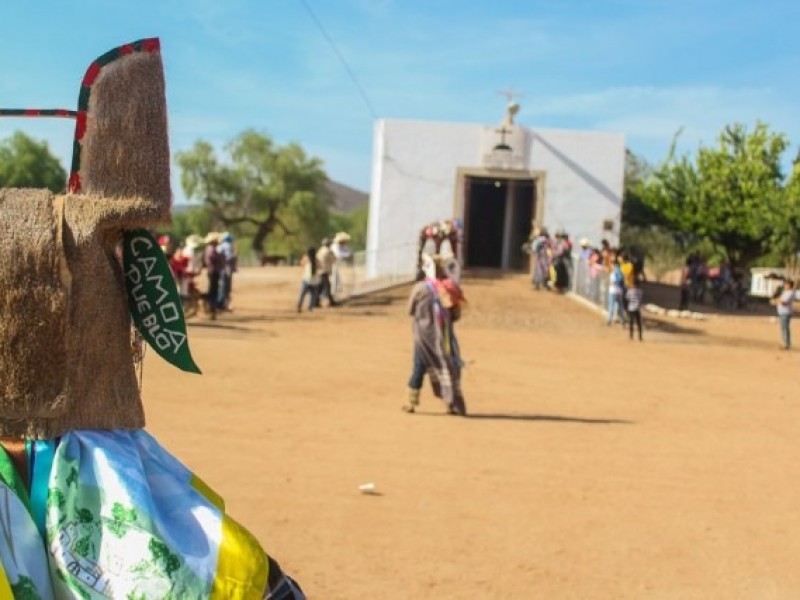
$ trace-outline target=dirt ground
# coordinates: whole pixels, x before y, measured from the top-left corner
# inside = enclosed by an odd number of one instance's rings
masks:
[[[149,431],[224,497],[230,514],[247,526],[314,600],[406,599],[800,599],[800,455],[797,351],[779,351],[779,327],[766,313],[710,317],[703,321],[647,316],[644,342],[630,341],[619,326],[607,327],[601,315],[568,297],[532,290],[526,277],[468,278],[463,284],[470,303],[457,329],[468,366],[462,379],[470,417],[450,417],[426,387],[420,414],[401,413],[411,361],[410,324],[404,310],[408,287],[353,300],[343,307],[299,314],[294,309],[300,274],[293,268],[243,270],[235,282],[235,310],[213,322],[202,318],[190,322],[191,349],[205,375],[182,374],[147,352],[143,384]],[[358,485],[374,482],[377,494],[362,494]]]

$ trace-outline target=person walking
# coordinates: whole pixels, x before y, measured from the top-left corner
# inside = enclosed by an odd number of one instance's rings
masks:
[[[444,278],[443,266],[433,257],[424,254],[422,267],[425,277],[412,288],[408,303],[408,312],[412,319],[414,349],[412,374],[408,382],[409,394],[408,404],[403,407],[404,411],[412,413],[416,410],[425,373],[429,374],[434,394],[442,400],[451,414],[466,416],[466,408],[460,382],[462,365],[452,326],[453,319],[458,313],[458,302],[463,301],[463,296],[454,281],[446,285],[440,281]]]
[[[640,281],[638,277],[633,277],[630,282],[630,286],[626,291],[625,296],[627,303],[626,311],[629,322],[629,329],[630,339],[633,340],[634,336],[634,323],[638,330],[638,335],[639,341],[643,341],[642,332],[642,327],[641,308],[643,301],[643,291],[640,285]]]
[[[327,297],[328,301],[328,306],[333,307],[338,305],[334,298],[331,286],[331,277],[334,265],[337,259],[331,248],[331,239],[326,237],[322,240],[321,245],[317,253],[317,258],[320,280],[319,291],[316,302],[316,306],[320,307],[322,296]]]
[[[787,279],[784,283],[782,290],[771,302],[777,307],[777,314],[779,321],[782,340],[782,348],[788,351],[791,347],[791,332],[790,328],[794,305],[795,295],[795,284],[793,280]]]
[[[312,312],[315,307],[318,306],[318,297],[320,285],[320,274],[318,265],[316,249],[313,247],[309,247],[306,254],[301,259],[300,265],[303,269],[302,274],[301,289],[296,308],[298,313],[302,312],[302,304],[307,294],[310,295],[308,306],[308,311]]]

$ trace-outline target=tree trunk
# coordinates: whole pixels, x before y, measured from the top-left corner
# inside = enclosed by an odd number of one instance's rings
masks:
[[[264,244],[267,236],[273,232],[276,224],[274,214],[270,214],[269,217],[260,223],[252,240],[251,246],[258,258],[259,264],[263,264],[264,252]]]

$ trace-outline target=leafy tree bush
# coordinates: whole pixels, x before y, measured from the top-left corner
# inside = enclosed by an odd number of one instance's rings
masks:
[[[291,253],[300,253],[306,246],[318,244],[321,237],[329,233],[329,200],[325,183],[327,178],[319,159],[307,157],[300,145],[277,146],[268,136],[248,129],[232,140],[226,147],[226,161],[219,160],[213,147],[205,141],[198,141],[191,150],[177,153],[176,159],[181,171],[181,183],[188,198],[195,198],[201,201],[213,228],[219,230],[230,230],[240,237],[252,237],[251,247],[257,256],[263,256],[268,238],[274,238]]]
[[[21,132],[16,132],[9,138],[0,142],[0,187],[33,188],[46,188],[56,193],[62,193],[66,190],[67,174],[56,156],[52,155],[46,142],[39,142]]]

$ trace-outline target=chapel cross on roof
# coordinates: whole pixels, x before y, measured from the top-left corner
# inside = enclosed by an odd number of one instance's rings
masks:
[[[513,101],[513,97],[522,97],[522,94],[514,91],[510,86],[508,89],[497,91],[498,94],[506,96],[507,99],[506,114],[502,122],[503,127],[512,127],[514,124],[514,117],[519,110],[520,107],[518,103]]]

